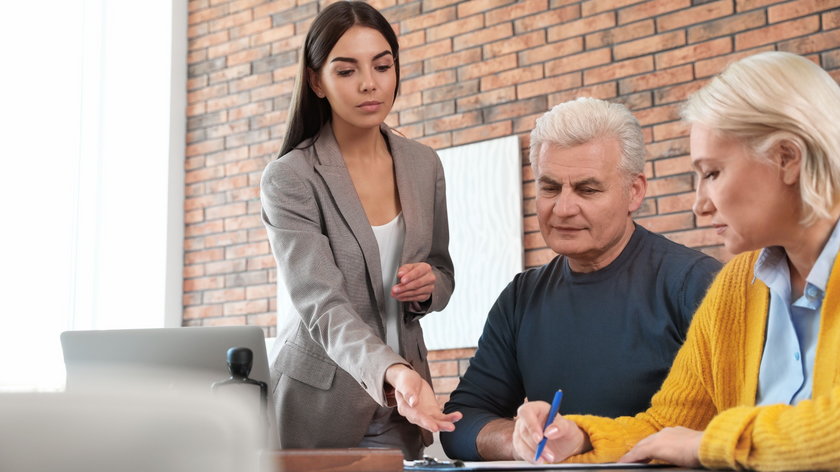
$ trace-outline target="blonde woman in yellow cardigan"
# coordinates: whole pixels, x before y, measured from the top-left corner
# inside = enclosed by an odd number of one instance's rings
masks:
[[[830,75],[807,59],[790,53],[766,52],[740,60],[689,99],[682,116],[691,126],[691,157],[698,178],[694,212],[712,224],[731,252],[739,254],[720,272],[694,318],[685,343],[660,391],[652,399],[650,409],[633,417],[611,419],[588,416],[558,417],[543,431],[549,405],[533,401],[520,408],[513,438],[514,447],[521,459],[533,460],[537,444],[545,436],[549,441],[538,462],[641,462],[656,460],[684,466],[760,470],[840,470],[840,257],[840,229],[837,224],[840,206],[840,89]]]

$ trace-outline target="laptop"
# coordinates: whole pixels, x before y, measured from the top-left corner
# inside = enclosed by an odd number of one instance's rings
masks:
[[[198,397],[213,390],[213,385],[231,378],[227,363],[227,350],[233,347],[247,347],[253,352],[253,364],[248,378],[266,383],[268,396],[265,413],[261,408],[258,388],[251,385],[233,385],[217,386],[214,392],[240,395],[268,427],[266,439],[269,445],[277,444],[276,421],[271,394],[273,386],[268,384],[270,380],[264,333],[261,328],[253,326],[228,326],[224,327],[180,327],[176,328],[70,331],[63,332],[60,336],[66,371],[66,393],[124,393],[129,394],[171,392]]]
[[[252,379],[268,383],[270,378],[264,337],[262,328],[251,326],[231,326],[227,327],[184,327],[174,328],[74,331],[66,331],[60,335],[66,370],[66,390],[132,387],[139,383],[148,382],[171,389],[205,388],[210,389],[212,384],[230,377],[226,358],[227,350],[232,347],[247,347],[253,352],[253,364],[249,375]]]

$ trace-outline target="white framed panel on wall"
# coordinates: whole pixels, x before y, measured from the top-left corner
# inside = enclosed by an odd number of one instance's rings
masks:
[[[448,305],[442,312],[430,314],[421,320],[426,344],[430,350],[475,347],[484,325],[489,310],[502,290],[523,267],[522,214],[522,168],[518,138],[514,136],[500,138],[438,151],[445,172],[450,236],[449,248],[455,268],[455,289]]]

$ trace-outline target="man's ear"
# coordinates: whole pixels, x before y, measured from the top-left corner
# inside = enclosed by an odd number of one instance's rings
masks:
[[[771,158],[779,165],[780,175],[784,183],[788,185],[796,184],[799,180],[803,154],[800,142],[790,139],[785,138],[780,140],[773,146]]]
[[[320,98],[324,98],[325,94],[324,94],[321,86],[320,75],[309,67],[306,71],[307,73],[308,83],[313,92]]]
[[[647,185],[646,177],[643,172],[632,177],[628,189],[630,198],[628,211],[631,213],[637,210],[641,205],[645,197]]]

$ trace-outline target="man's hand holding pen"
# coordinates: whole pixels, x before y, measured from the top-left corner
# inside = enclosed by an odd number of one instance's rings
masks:
[[[516,459],[534,462],[535,455],[538,445],[544,436],[548,440],[537,463],[546,463],[559,462],[571,456],[585,452],[591,449],[588,436],[573,422],[558,415],[550,425],[544,429],[551,408],[547,402],[537,401],[524,403],[517,411],[513,436],[513,446]]]

